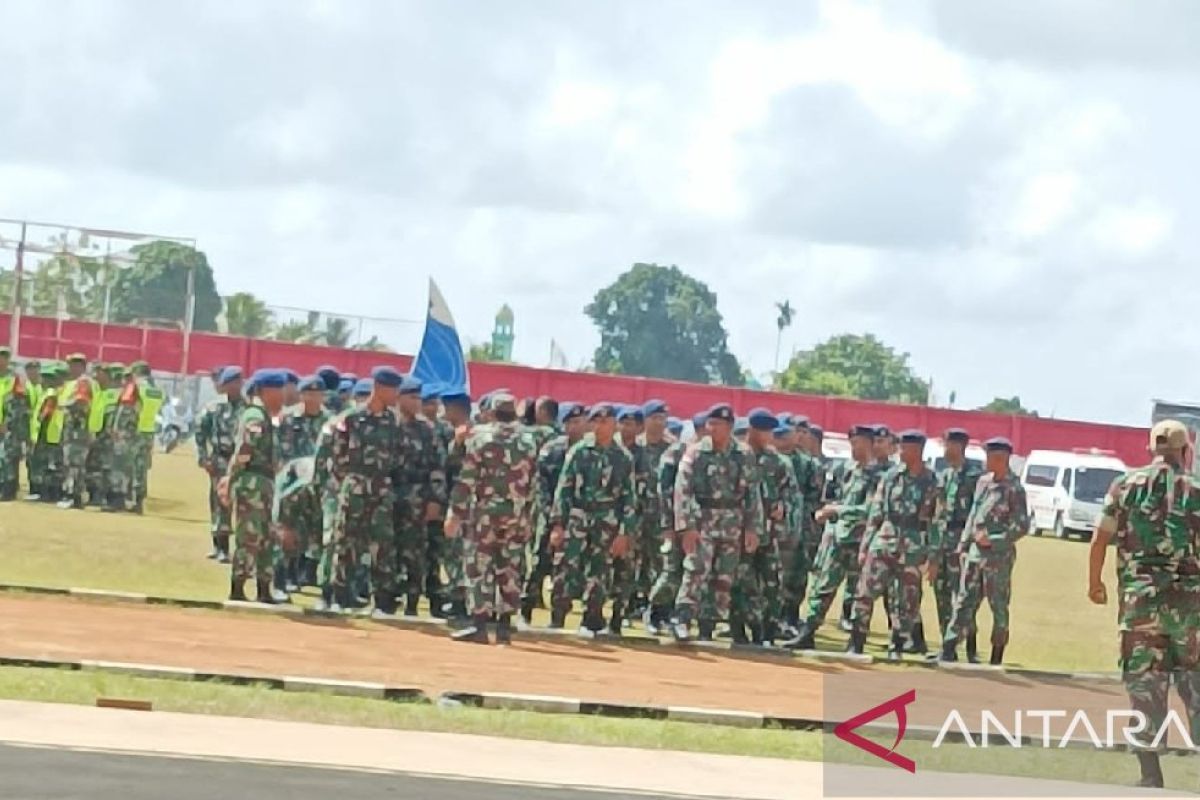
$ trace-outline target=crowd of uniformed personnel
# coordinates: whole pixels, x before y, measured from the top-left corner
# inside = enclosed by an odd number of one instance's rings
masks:
[[[150,367],[143,361],[128,366],[112,363],[90,363],[83,354],[71,354],[63,361],[27,361],[19,371],[11,364],[11,350],[0,347],[0,501],[12,501],[18,497],[21,464],[25,463],[28,486],[27,500],[57,504],[60,509],[81,509],[90,504],[109,512],[144,512],[158,414],[165,394],[155,385]]]
[[[928,652],[920,608],[925,581],[936,595],[942,659],[955,660],[960,642],[974,662],[976,614],[985,597],[993,612],[991,661],[1000,664],[1008,636],[1008,606],[1016,542],[1029,529],[1024,490],[1008,466],[1013,447],[1003,438],[986,442],[987,463],[981,470],[965,459],[968,432],[956,429],[944,433],[947,467],[936,475],[924,463],[925,434],[863,424],[850,430],[851,459],[834,467],[821,453],[822,431],[802,417],[756,409],[740,420],[726,404],[694,416],[690,431],[658,400],[639,406],[561,403],[547,397],[519,402],[503,389],[473,400],[382,366],[366,380],[327,367],[305,379],[287,370],[261,370],[245,381],[239,368],[213,370],[221,395],[203,411],[196,432],[198,461],[210,476],[213,558],[232,561],[230,598],[247,599],[246,582],[253,581],[258,602],[284,602],[303,585],[320,587],[320,607],[333,612],[369,607],[375,616],[416,615],[423,596],[435,615],[454,617],[457,640],[506,642],[542,608],[557,629],[578,609],[581,636],[619,635],[627,625],[640,624],[653,634],[707,640],[727,633],[735,643],[807,649],[841,591],[841,628],[849,634],[849,651],[862,654],[876,599],[883,599],[891,631],[889,657]]]

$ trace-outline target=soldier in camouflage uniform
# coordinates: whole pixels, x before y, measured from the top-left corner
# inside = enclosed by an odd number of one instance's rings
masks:
[[[453,437],[448,447],[446,462],[446,478],[448,486],[453,486],[461,470],[466,451],[466,443],[471,431],[471,398],[464,390],[452,390],[442,395],[442,400],[446,421],[453,431]],[[460,528],[465,522],[459,519],[460,529],[458,537],[446,539],[443,560],[446,577],[447,602],[443,606],[444,613],[456,621],[464,621],[467,617],[467,584],[464,567],[463,539],[469,533]]]
[[[1013,445],[1006,439],[996,438],[985,443],[988,472],[978,478],[972,505],[961,536],[964,552],[959,589],[955,594],[953,611],[943,641],[943,659],[954,660],[958,640],[968,638],[968,656],[974,655],[970,644],[975,638],[977,610],[985,596],[993,613],[991,664],[1000,666],[1009,635],[1008,612],[1011,590],[1011,576],[1016,554],[1015,543],[1027,533],[1029,522],[1025,490],[1018,477],[1008,468]]]
[[[759,408],[751,411],[748,416],[749,426],[748,445],[753,453],[757,472],[756,484],[762,505],[763,535],[754,552],[743,551],[738,565],[732,596],[732,637],[735,644],[753,643],[759,645],[776,637],[775,625],[780,616],[780,592],[781,570],[778,542],[789,524],[788,509],[797,490],[790,459],[779,453],[771,444],[780,421],[767,410]]]
[[[633,457],[616,438],[615,410],[610,403],[598,403],[591,408],[588,415],[594,429],[568,450],[550,512],[551,548],[555,558],[551,626],[561,628],[575,600],[582,600],[584,615],[580,636],[591,637],[604,629],[603,606],[611,591],[613,559],[627,555],[635,522],[634,469]]]
[[[703,614],[702,600],[705,592],[711,592],[713,617],[700,616],[701,640],[711,640],[715,621],[728,620],[734,576],[742,553],[752,553],[758,548],[762,523],[754,456],[749,449],[732,439],[733,413],[731,407],[721,404],[709,410],[707,433],[687,447],[681,459],[675,485],[675,527],[684,552],[684,575],[676,601],[672,632],[677,640],[684,641],[690,637],[689,624],[699,608]]]
[[[673,442],[664,452],[656,472],[656,479],[661,505],[659,548],[660,569],[650,593],[650,604],[643,616],[643,622],[647,631],[660,634],[669,633],[669,622],[674,612],[674,603],[680,588],[683,576],[683,551],[676,532],[674,507],[675,489],[679,463],[688,445],[702,436],[707,428],[707,412],[693,416],[693,438],[689,442],[682,439]]]
[[[541,487],[541,478],[535,474],[535,488],[531,518],[533,527],[526,567],[523,571],[524,580],[521,609],[522,620],[528,625],[531,621],[533,608],[544,608],[543,589],[545,581],[551,574],[553,557],[549,549],[549,539],[545,519],[549,504]],[[538,399],[534,408],[534,424],[527,427],[527,432],[531,435],[540,454],[545,446],[563,435],[562,414],[566,407],[553,398],[544,396]],[[554,486],[550,486],[550,494],[552,498]]]
[[[92,376],[95,388],[89,420],[89,428],[92,438],[85,464],[85,477],[89,498],[89,505],[99,507],[106,503],[111,488],[109,482],[112,458],[112,422],[120,389],[115,388],[110,366],[96,364]]]
[[[940,548],[936,557],[938,569],[934,587],[940,634],[945,642],[956,596],[961,581],[962,561],[970,543],[963,534],[975,495],[976,485],[982,472],[979,467],[965,458],[965,449],[970,440],[969,434],[961,428],[954,428],[946,431],[943,437],[947,465],[938,476],[942,492],[941,513],[938,519]],[[968,659],[974,662],[977,644],[973,631],[967,635],[966,644]]]
[[[430,520],[440,519],[446,502],[445,455],[436,439],[432,423],[420,413],[422,383],[408,375],[400,388],[397,406],[400,435],[399,465],[394,477],[396,546],[398,558],[397,573],[401,578],[397,590],[406,597],[405,616],[415,616],[421,594],[426,587],[428,544],[427,525]],[[438,598],[430,597],[431,603],[438,606]]]
[[[630,614],[642,615],[650,608],[650,598],[661,560],[660,549],[663,539],[663,495],[658,478],[659,466],[666,451],[676,439],[667,432],[668,406],[660,400],[650,400],[643,407],[644,429],[636,441],[643,452],[646,472],[642,501],[641,528],[635,544],[634,560],[636,569],[631,595],[626,604]]]
[[[871,456],[875,430],[870,426],[858,425],[850,430],[851,461],[838,490],[838,502],[823,506],[815,516],[816,524],[825,526],[825,544],[818,560],[813,586],[807,601],[806,618],[800,625],[796,636],[784,643],[786,647],[805,650],[815,649],[814,633],[824,622],[839,589],[845,581],[848,574],[858,575],[858,557],[864,531],[881,472]]]
[[[1149,443],[1155,459],[1147,466],[1134,469],[1115,481],[1107,494],[1102,517],[1090,544],[1088,597],[1093,604],[1104,605],[1108,600],[1103,574],[1107,548],[1111,542],[1116,548],[1120,660],[1123,682],[1133,709],[1149,721],[1145,729],[1134,735],[1141,772],[1140,787],[1164,787],[1158,751],[1154,749],[1152,739],[1164,725],[1168,709],[1168,689],[1173,679],[1187,714],[1192,739],[1196,742],[1200,721],[1200,548],[1200,484],[1188,471],[1195,448],[1186,425],[1175,420],[1163,420],[1152,426]]]
[[[151,368],[146,361],[138,361],[131,365],[130,370],[138,384],[140,408],[133,474],[132,495],[134,513],[140,514],[144,513],[144,505],[148,495],[148,482],[152,461],[159,412],[165,400],[165,394],[154,382]]]
[[[622,557],[613,559],[612,607],[608,631],[615,636],[621,636],[626,613],[630,607],[638,570],[637,554],[641,539],[645,500],[651,478],[648,458],[644,446],[639,443],[639,431],[644,423],[642,407],[627,405],[618,409],[617,415],[620,443],[632,455],[634,467],[634,510],[632,526],[629,530],[630,550]]]
[[[448,508],[441,506],[435,518],[428,519],[426,525],[427,548],[426,561],[425,591],[430,600],[431,612],[434,617],[443,618],[447,615],[443,608],[447,601],[447,587],[443,585],[442,576],[448,545],[443,531]],[[443,458],[442,469],[445,475],[450,449],[454,439],[454,427],[442,417],[441,396],[444,390],[441,384],[423,384],[421,391],[421,414],[432,424],[435,441]],[[452,486],[447,480],[446,487],[448,492]]]
[[[517,419],[514,397],[501,394],[492,397],[492,406],[497,422],[475,428],[467,443],[462,467],[450,498],[451,510],[446,532],[452,539],[460,534],[460,521],[469,521],[464,545],[466,577],[470,587],[472,625],[451,634],[455,640],[488,644],[488,624],[494,612],[497,619],[497,643],[508,644],[511,640],[512,615],[519,607],[521,588],[521,566],[529,533],[529,514],[532,499],[537,448],[533,437]]]
[[[936,578],[937,563],[931,557],[938,552],[937,529],[933,522],[938,511],[939,489],[936,475],[926,467],[922,458],[926,437],[918,431],[907,431],[900,436],[902,464],[889,470],[880,481],[873,501],[865,535],[858,555],[862,570],[855,599],[850,652],[862,655],[875,602],[886,590],[890,591],[894,605],[891,611],[892,639],[888,654],[889,660],[899,660],[919,614],[919,587],[923,567],[931,582]]]
[[[538,542],[534,548],[538,558],[526,582],[521,611],[524,623],[531,624],[533,610],[541,604],[545,579],[553,572],[553,555],[550,545],[550,521],[555,493],[568,451],[585,436],[587,409],[581,405],[570,403],[561,407],[560,412],[564,433],[543,444],[539,451],[536,462],[536,490],[533,501],[532,524]],[[542,552],[546,554],[543,561]]]
[[[232,559],[230,600],[245,601],[244,585],[246,580],[255,578],[257,602],[268,604],[288,601],[288,595],[272,586],[274,551],[272,529],[273,498],[277,468],[273,419],[281,412],[287,376],[283,370],[262,370],[249,381],[255,397],[242,409],[227,472],[218,487],[221,500],[230,507],[235,547]]]
[[[138,447],[138,423],[141,412],[141,399],[138,385],[134,377],[126,372],[122,377],[122,382],[114,410],[111,438],[113,455],[109,479],[111,489],[108,504],[103,510],[110,513],[127,511],[126,501],[132,495],[136,452]]]
[[[65,415],[58,405],[58,395],[65,372],[60,372],[58,363],[48,362],[42,368],[43,384],[31,421],[31,453],[29,469],[30,493],[28,499],[46,502],[56,502],[61,498],[62,482],[62,461],[61,434]]]
[[[6,347],[0,347],[0,501],[13,501],[17,495],[20,462],[28,443],[30,427],[30,406],[29,387],[24,379],[11,368],[11,350]]]
[[[236,424],[245,403],[242,393],[242,371],[238,366],[224,367],[217,381],[217,388],[223,394],[207,405],[197,421],[195,440],[198,463],[210,476],[210,509],[213,550],[208,556],[228,564],[230,536],[232,532],[229,509],[220,502],[216,490],[219,480],[226,473],[233,448],[233,439],[236,433]]]
[[[86,486],[86,461],[91,438],[88,425],[93,393],[91,382],[85,374],[87,363],[85,355],[76,353],[67,357],[69,374],[58,395],[58,405],[64,414],[62,437],[63,467],[63,498],[58,504],[59,508],[67,509],[71,508],[82,509],[84,505],[83,497]]]
[[[300,585],[317,585],[317,569],[322,549],[323,514],[321,503],[321,487],[314,482],[310,483],[281,499],[278,505],[278,526],[294,535],[297,553],[284,556],[276,566],[277,573],[282,573],[286,591],[296,591]],[[283,469],[293,460],[315,456],[321,431],[332,416],[324,406],[324,382],[316,375],[304,379],[297,386],[302,404],[282,411],[275,425],[275,451],[278,468]]]
[[[401,432],[397,417],[393,410],[404,376],[389,367],[377,367],[373,372],[372,394],[363,408],[345,409],[329,424],[329,480],[337,490],[325,571],[328,581],[323,587],[321,608],[334,611],[355,607],[358,601],[352,586],[356,569],[361,565],[368,571],[375,604],[373,615],[387,617],[395,614],[395,572],[397,564],[394,507],[396,496],[392,481],[400,468]]]
[[[783,549],[787,558],[783,562],[782,604],[787,623],[792,627],[798,624],[800,607],[807,592],[810,572],[816,559],[820,538],[814,516],[819,507],[823,491],[823,470],[819,461],[810,454],[809,420],[801,415],[790,415],[791,426],[796,430],[796,445],[790,454],[797,487],[796,517],[798,525],[798,546],[788,555],[789,547]]]

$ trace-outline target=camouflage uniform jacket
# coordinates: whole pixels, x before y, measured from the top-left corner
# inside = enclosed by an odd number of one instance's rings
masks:
[[[763,508],[764,529],[769,539],[777,541],[785,537],[794,521],[793,509],[798,501],[797,486],[790,458],[786,457],[770,445],[755,453],[758,476],[757,483]]]
[[[967,554],[968,561],[976,562],[994,558],[1004,558],[1011,555],[1015,542],[1028,532],[1029,522],[1026,493],[1018,477],[1012,471],[1001,480],[990,472],[981,476],[977,481],[974,501],[964,528],[962,539],[969,547]],[[974,539],[978,532],[984,533],[990,542],[990,548],[980,548]]]
[[[233,452],[237,427],[241,412],[246,404],[242,397],[238,396],[233,399],[222,397],[210,403],[202,414],[197,426],[196,439],[197,456],[200,466],[221,473],[226,471]]]
[[[488,424],[475,428],[466,444],[463,465],[450,497],[451,509],[457,518],[468,521],[476,530],[489,524],[523,522],[529,513],[533,491],[533,478],[536,450],[534,439],[518,422]],[[528,530],[528,525],[520,524],[515,530],[519,536]]]
[[[327,428],[329,452],[328,465],[330,482],[342,494],[351,494],[379,498],[386,496],[392,490],[392,477],[398,469],[401,433],[396,415],[389,408],[374,414],[368,407],[348,409],[339,414]]]
[[[838,511],[835,526],[833,530],[835,540],[844,544],[861,543],[882,472],[876,464],[870,463],[863,465],[853,461],[848,461],[842,470],[838,491]]]
[[[446,450],[445,470],[447,485],[453,487],[457,481],[464,462],[466,451],[466,442],[469,438],[473,430],[473,426],[469,422],[464,426],[466,435],[461,443],[457,439],[457,431],[452,431],[452,435]]]
[[[530,435],[536,446],[539,452],[549,442],[555,439],[563,434],[563,428],[557,424],[550,425],[536,425],[524,426],[525,432]]]
[[[304,408],[301,406],[282,413],[276,421],[275,432],[275,442],[277,459],[281,466],[295,459],[315,456],[319,437],[324,426],[332,418],[329,412],[322,407],[317,414],[311,415],[305,413]]]
[[[254,401],[243,407],[234,441],[233,452],[228,464],[227,475],[231,483],[235,482],[240,475],[247,474],[259,475],[273,481],[276,473],[275,448],[275,440],[272,419],[260,402]]]
[[[400,442],[399,447],[399,462],[393,476],[397,499],[410,504],[412,510],[422,513],[429,503],[436,503],[444,506],[446,502],[445,453],[441,448],[431,423],[422,414],[410,419],[399,419]]]
[[[657,475],[658,490],[660,499],[661,527],[664,533],[675,532],[674,495],[679,463],[688,444],[682,441],[675,441],[665,450],[658,464]]]
[[[547,519],[553,506],[555,493],[571,443],[565,434],[543,444],[539,451],[536,463],[536,480],[535,511],[538,525],[545,525]]]
[[[748,533],[760,534],[762,505],[757,484],[757,469],[754,454],[744,445],[734,440],[723,452],[715,448],[711,436],[706,436],[687,447],[680,461],[675,487],[674,513],[676,532],[697,531],[704,533],[719,519],[720,533],[731,533],[723,526],[732,525],[743,536]]]
[[[940,547],[943,552],[965,551],[969,544],[969,540],[963,536],[975,497],[976,486],[982,474],[982,470],[970,461],[965,461],[961,467],[946,466],[939,475],[939,483],[942,488],[942,499],[937,522]]]
[[[915,476],[904,466],[897,466],[886,471],[880,480],[872,503],[865,536],[861,548],[862,552],[898,556],[911,565],[923,563],[938,546],[936,526],[932,524],[938,510],[940,490],[936,475],[931,470],[925,469]]]
[[[674,438],[667,434],[658,442],[649,442],[644,432],[638,436],[638,443],[643,449],[646,475],[643,502],[643,512],[645,521],[658,525],[662,517],[663,494],[659,479],[659,468],[664,454],[674,442]]]
[[[818,461],[808,453],[798,448],[790,455],[798,488],[800,503],[798,517],[802,530],[809,530],[812,526],[811,519],[820,506],[824,482],[820,475],[822,469]]]
[[[598,445],[594,434],[588,433],[567,451],[563,468],[556,489],[550,513],[550,526],[565,526],[576,510],[588,516],[612,511],[619,523],[621,535],[633,535],[636,521],[633,455],[615,438],[609,446]]]

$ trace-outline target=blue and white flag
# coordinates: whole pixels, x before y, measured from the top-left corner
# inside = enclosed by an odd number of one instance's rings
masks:
[[[422,340],[411,373],[425,384],[437,384],[443,393],[469,392],[469,377],[462,347],[448,305],[434,281],[430,278],[428,313]]]

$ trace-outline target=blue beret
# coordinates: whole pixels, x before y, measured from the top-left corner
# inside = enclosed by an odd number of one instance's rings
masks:
[[[372,376],[373,380],[383,387],[392,388],[400,388],[406,377],[397,370],[389,366],[377,366],[372,371]]]
[[[668,431],[674,436],[679,436],[683,430],[683,423],[680,419],[673,417],[669,417],[666,426]]]
[[[876,426],[872,425],[857,424],[851,427],[848,432],[849,438],[860,437],[874,438],[876,434]]]
[[[559,413],[559,422],[563,423],[569,420],[586,417],[587,409],[580,404],[574,403],[565,403],[560,406]]]
[[[707,417],[710,420],[719,420],[731,423],[735,422],[735,416],[731,405],[720,403],[711,407],[708,412]]]
[[[250,383],[256,391],[266,388],[283,388],[288,382],[288,371],[281,369],[264,369],[256,372],[252,377]]]
[[[779,424],[773,431],[775,437],[780,438],[785,437],[794,432],[793,428],[786,424]]]
[[[748,422],[750,427],[762,431],[773,431],[779,424],[777,417],[772,414],[768,409],[760,407],[750,411],[748,415]]]
[[[311,375],[305,377],[299,381],[299,390],[303,392],[306,391],[324,391],[325,387],[324,380],[319,376],[315,375]]]
[[[340,376],[338,372],[334,367],[326,365],[318,368],[316,374],[320,376],[324,382],[327,391],[337,391],[340,380]]]
[[[890,428],[886,425],[877,423],[871,426],[873,429],[874,436],[877,438],[885,438],[891,436]]]
[[[348,372],[344,373],[340,376],[342,380],[349,380],[353,384],[359,380],[359,376],[354,373]]]
[[[739,434],[747,432],[750,428],[749,420],[745,417],[736,417],[733,424],[733,432]]]
[[[298,385],[300,382],[300,376],[293,370],[288,369],[283,371],[285,376],[285,381],[286,383]]]
[[[357,398],[369,397],[373,389],[373,380],[365,378],[355,382],[352,388],[352,395]]]
[[[442,396],[442,401],[444,405],[463,405],[470,406],[471,402],[470,395],[460,388],[447,390]]]
[[[422,394],[423,384],[421,380],[410,374],[403,374],[402,381],[399,387],[401,395],[405,395]]]
[[[995,437],[987,440],[984,444],[985,450],[989,452],[1003,451],[1011,454],[1014,448],[1010,440],[1004,437]]]
[[[609,418],[614,416],[614,411],[613,404],[602,402],[593,405],[588,412],[588,420],[595,420],[603,418]]]
[[[821,426],[815,425],[810,423],[809,430],[811,435],[818,439],[824,439],[824,430]]]
[[[792,414],[789,418],[789,422],[795,429],[808,429],[810,425],[809,417],[798,414]]]
[[[925,444],[927,436],[923,431],[915,429],[909,429],[900,433],[899,437],[901,444]]]
[[[221,370],[218,382],[221,386],[243,378],[243,370],[237,366],[227,366]]]
[[[424,401],[435,399],[440,399],[443,389],[442,385],[438,383],[423,384],[420,390],[421,398]]]
[[[633,419],[639,422],[644,421],[644,414],[642,408],[638,406],[626,405],[621,407],[618,413],[618,420],[623,421],[627,419]]]
[[[353,389],[356,381],[348,378],[342,378],[339,382],[337,389],[338,393],[345,392],[351,392]],[[322,386],[324,385],[322,381]]]
[[[655,414],[663,414],[668,413],[668,407],[666,403],[657,399],[653,399],[648,401],[643,405],[642,410],[644,417],[648,417]]]
[[[943,437],[946,442],[959,442],[965,444],[969,443],[970,439],[969,433],[964,428],[951,428],[946,430]]]
[[[704,428],[708,419],[708,410],[695,414],[692,418],[693,427],[698,430]]]

